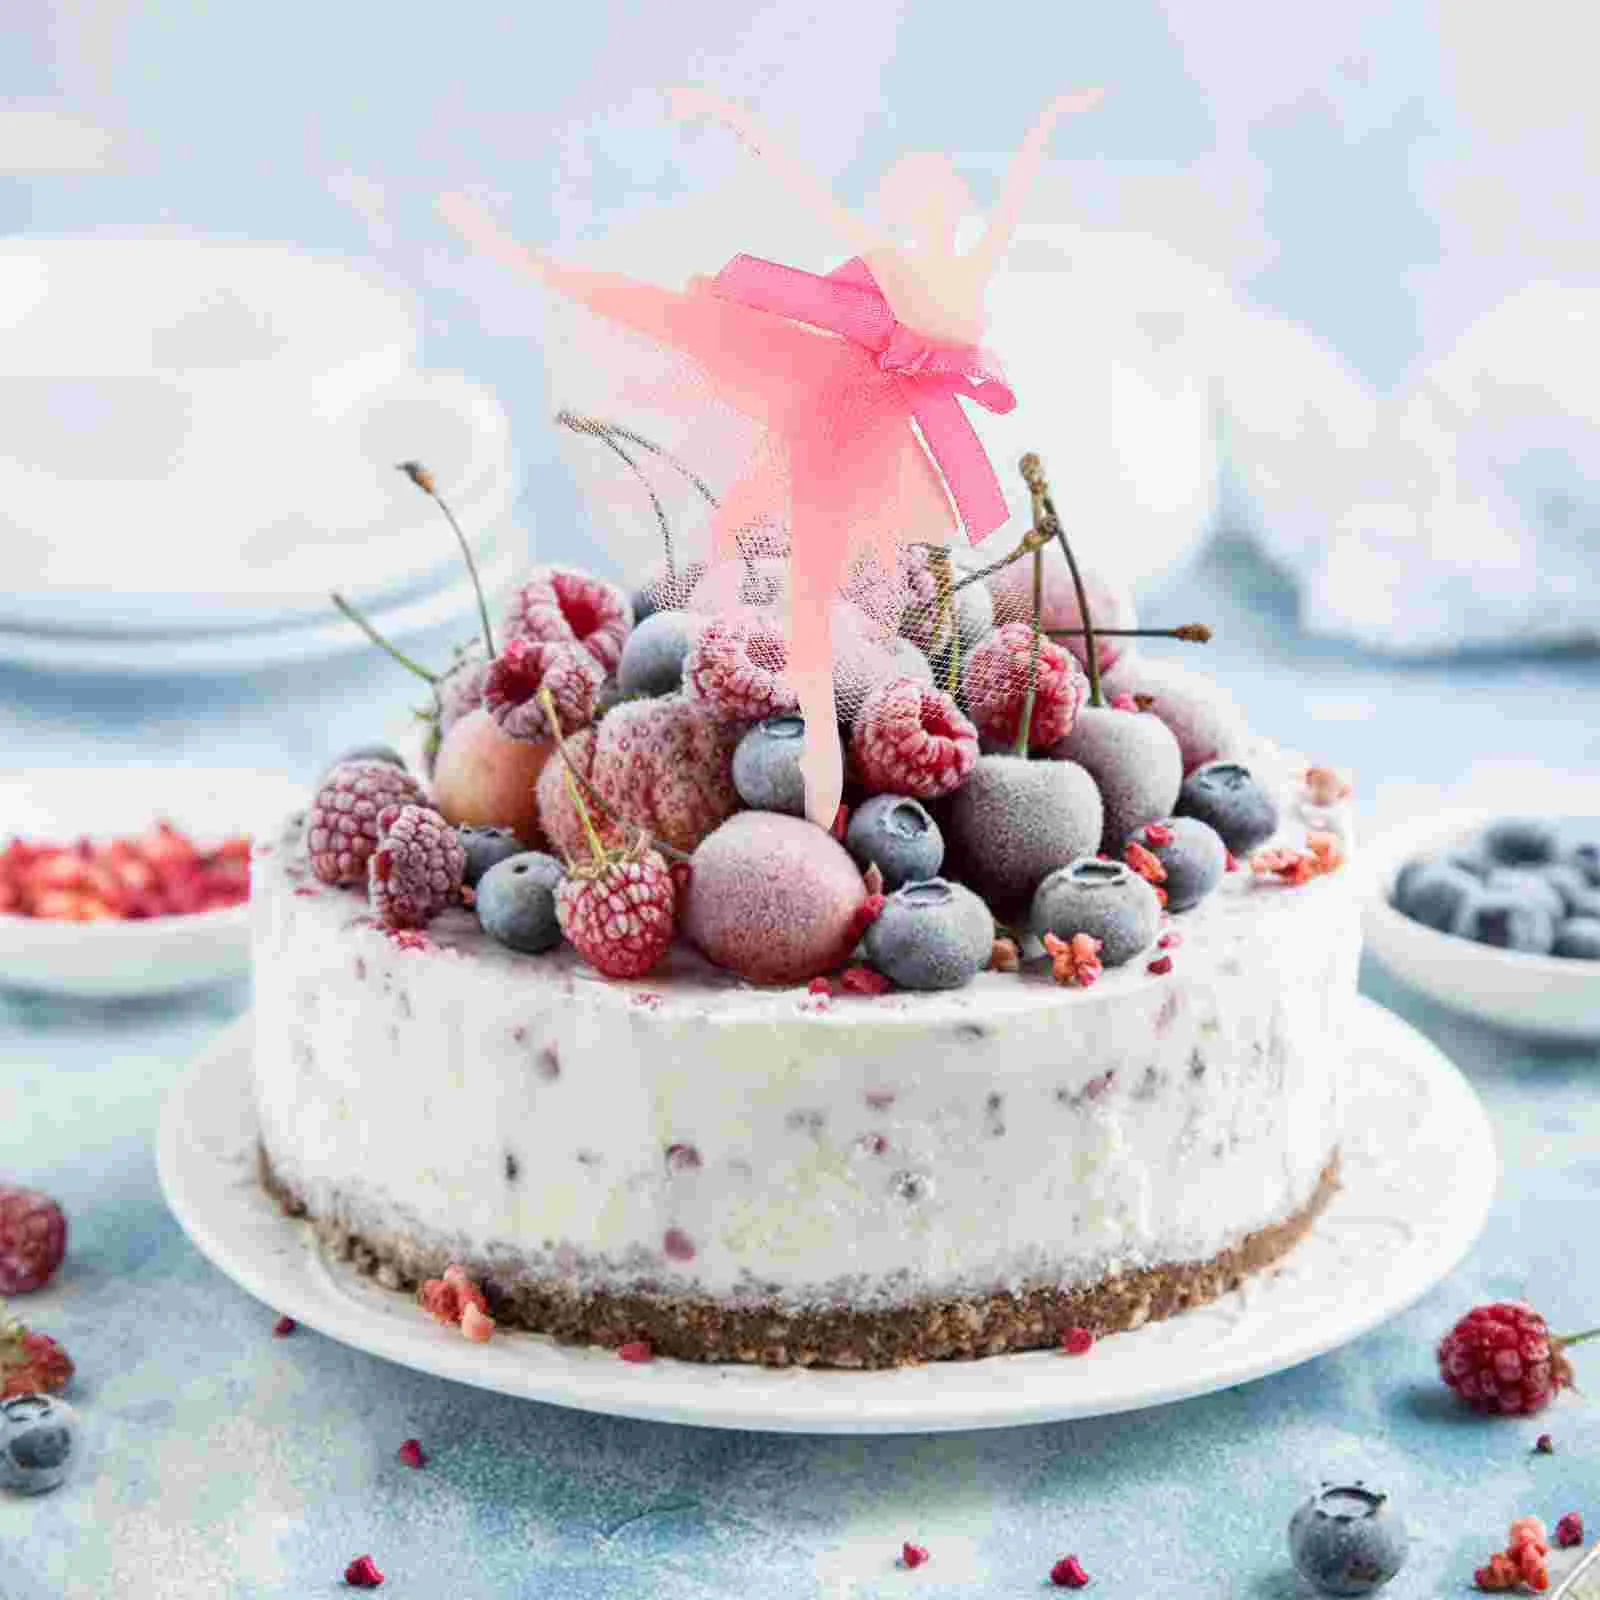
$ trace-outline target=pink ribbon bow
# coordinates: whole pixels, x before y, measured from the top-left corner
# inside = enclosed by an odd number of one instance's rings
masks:
[[[825,277],[741,253],[720,270],[712,285],[718,296],[836,333],[874,353],[879,369],[895,378],[899,391],[948,487],[970,541],[977,543],[1006,521],[1009,514],[994,470],[957,397],[962,395],[998,415],[1012,411],[1017,401],[993,357],[976,347],[944,344],[927,339],[897,320],[865,262],[856,257]]]

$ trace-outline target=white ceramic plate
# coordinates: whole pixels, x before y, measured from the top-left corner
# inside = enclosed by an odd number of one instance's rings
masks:
[[[0,845],[14,835],[63,842],[85,835],[108,837],[140,833],[164,815],[203,845],[236,833],[281,826],[283,815],[304,802],[303,787],[283,778],[247,770],[182,768],[170,765],[0,772]],[[249,968],[249,909],[242,905],[199,914],[138,920],[70,923],[0,914],[0,985],[86,997],[107,997],[175,991],[243,975]]]
[[[882,1372],[843,1372],[658,1361],[632,1366],[602,1348],[560,1346],[540,1336],[503,1332],[481,1347],[434,1323],[404,1294],[389,1292],[325,1256],[308,1224],[286,1219],[257,1183],[249,1018],[229,1031],[171,1088],[159,1132],[158,1169],[168,1203],[195,1243],[222,1271],[274,1309],[343,1342],[404,1365],[499,1392],[593,1411],[704,1426],[819,1433],[927,1432],[1004,1426],[1139,1409],[1238,1384],[1309,1359],[1350,1340],[1403,1309],[1450,1271],[1480,1232],[1492,1196],[1498,1167],[1489,1126],[1475,1095],[1449,1062],[1420,1035],[1370,1002],[1360,1001],[1350,1031],[1351,1114],[1344,1143],[1344,1187],[1281,1269],[1204,1308],[1103,1341],[1081,1359],[1040,1352]]]
[[[1371,875],[1363,925],[1369,949],[1398,977],[1440,1004],[1512,1030],[1569,1038],[1600,1037],[1600,962],[1567,959],[1498,949],[1442,933],[1400,914],[1390,902],[1396,877],[1406,862],[1463,844],[1498,815],[1486,810],[1458,810],[1430,815],[1387,832],[1361,849],[1361,869]]]

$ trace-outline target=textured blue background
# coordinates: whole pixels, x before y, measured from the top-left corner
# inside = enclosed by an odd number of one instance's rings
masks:
[[[1465,1069],[1490,1108],[1506,1171],[1487,1234],[1467,1262],[1413,1311],[1339,1352],[1290,1373],[1173,1407],[1098,1421],[923,1439],[823,1440],[716,1433],[604,1419],[494,1397],[394,1368],[305,1331],[273,1340],[273,1316],[195,1254],[162,1206],[151,1148],[163,1089],[246,1000],[245,993],[89,1009],[0,997],[0,1171],[58,1194],[73,1218],[73,1253],[57,1283],[19,1306],[77,1358],[89,1459],[69,1487],[36,1503],[0,1497],[0,1596],[5,1600],[260,1600],[333,1594],[352,1555],[372,1551],[396,1600],[509,1600],[513,1597],[1036,1595],[1056,1555],[1076,1550],[1103,1592],[1150,1597],[1236,1596],[1292,1600],[1282,1532],[1295,1503],[1320,1476],[1358,1477],[1393,1490],[1415,1532],[1411,1566],[1390,1592],[1414,1600],[1457,1594],[1513,1515],[1585,1509],[1600,1527],[1600,1424],[1591,1405],[1569,1395],[1537,1422],[1478,1421],[1458,1410],[1433,1377],[1432,1343],[1459,1312],[1483,1298],[1528,1295],[1564,1330],[1600,1320],[1591,1255],[1600,1181],[1600,1058],[1592,1050],[1535,1047],[1452,1018],[1368,972],[1367,991],[1420,1025]],[[1147,614],[1218,623],[1209,661],[1249,705],[1260,729],[1358,771],[1364,815],[1379,827],[1443,803],[1582,805],[1600,755],[1600,663],[1592,658],[1492,659],[1394,669],[1299,640],[1277,580],[1226,542],[1148,599]],[[0,738],[12,763],[91,762],[135,754],[313,772],[328,753],[383,729],[381,706],[403,704],[407,685],[380,660],[232,684],[90,685],[0,671]],[[405,1436],[420,1436],[434,1459],[421,1474],[400,1467],[393,1452]],[[892,1559],[906,1537],[930,1547],[931,1564],[908,1575]],[[1554,1434],[1553,1458],[1529,1453],[1540,1430]],[[1600,1355],[1582,1351],[1578,1363],[1600,1387]]]

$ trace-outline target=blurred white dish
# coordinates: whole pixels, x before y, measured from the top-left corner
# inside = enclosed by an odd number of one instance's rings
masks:
[[[290,617],[277,626],[210,632],[72,634],[0,624],[0,661],[58,673],[107,673],[144,676],[237,674],[304,664],[374,648],[362,633],[335,610],[324,592],[317,613]],[[477,600],[447,527],[440,530],[455,558],[435,584],[365,614],[389,640],[399,645],[419,634],[458,625],[462,642],[478,636]],[[475,553],[492,616],[500,609],[498,601],[529,565],[527,534],[510,521],[503,523],[497,537],[480,545]]]
[[[6,820],[3,841],[15,836],[63,843],[84,834],[99,838],[139,834],[164,815],[203,846],[237,833],[281,826],[284,813],[305,802],[303,787],[283,777],[249,770],[134,766],[0,772],[0,815]],[[250,960],[248,905],[201,913],[130,921],[72,923],[0,914],[0,985],[85,997],[107,997],[176,991],[244,975]]]
[[[70,466],[66,438],[89,417],[111,432],[162,410],[144,391],[153,379],[58,380],[46,385],[62,409],[57,416],[18,401],[11,380],[0,375],[0,424],[25,444],[0,458],[0,538],[7,551],[8,593],[0,595],[0,623],[71,633],[217,631],[313,617],[326,607],[328,589],[340,586],[369,607],[431,582],[460,562],[455,540],[438,509],[394,468],[403,459],[425,460],[474,543],[481,540],[507,512],[518,490],[519,472],[508,419],[492,391],[462,375],[409,373],[370,393],[329,424],[209,405],[186,417],[190,429],[175,459],[140,469],[137,446],[108,444],[106,462],[123,448],[108,477],[63,477],[28,462],[25,440],[34,435],[33,460],[53,449]]]
[[[1499,814],[1484,810],[1458,810],[1429,815],[1385,832],[1361,850],[1362,869],[1371,874],[1364,923],[1367,946],[1395,975],[1438,1003],[1515,1031],[1571,1038],[1600,1037],[1600,963],[1500,949],[1442,933],[1404,916],[1390,903],[1397,874],[1410,861],[1437,854],[1467,841]]]

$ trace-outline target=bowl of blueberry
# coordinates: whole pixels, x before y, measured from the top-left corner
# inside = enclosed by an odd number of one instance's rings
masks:
[[[1509,1029],[1569,1037],[1600,1037],[1600,820],[1504,817],[1491,812],[1451,812],[1396,831],[1369,854],[1377,875],[1376,892],[1368,902],[1365,930],[1369,947],[1392,972],[1438,1002]]]

